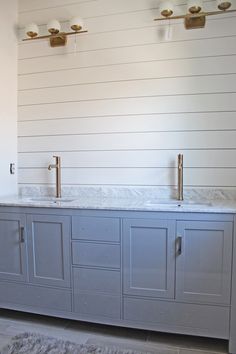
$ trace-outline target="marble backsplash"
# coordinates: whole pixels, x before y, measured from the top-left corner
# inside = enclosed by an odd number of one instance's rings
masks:
[[[65,197],[88,198],[102,198],[100,199],[109,198],[130,199],[149,200],[172,199],[177,199],[177,190],[166,187],[133,187],[126,186],[124,187],[116,186],[62,186],[62,196]],[[205,188],[184,188],[184,200],[195,200],[199,201],[208,200],[236,200],[236,189]],[[55,196],[55,187],[35,186],[25,186],[19,188],[19,196],[24,197],[30,197]]]

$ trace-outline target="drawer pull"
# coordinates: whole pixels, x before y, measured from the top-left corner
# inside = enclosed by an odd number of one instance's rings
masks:
[[[25,233],[25,229],[22,225],[20,228],[20,243],[24,243],[25,242],[24,231]]]
[[[182,254],[182,238],[180,235],[178,238],[177,236],[176,243],[176,255],[179,256]]]

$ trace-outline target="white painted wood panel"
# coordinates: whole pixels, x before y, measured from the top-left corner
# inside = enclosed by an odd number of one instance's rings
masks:
[[[157,114],[125,116],[80,118],[72,118],[45,120],[18,122],[18,137],[44,136],[84,134],[120,133],[125,132],[138,132],[171,131],[212,130],[236,130],[236,125],[235,112],[210,112],[206,113]]]
[[[50,0],[50,2],[47,0],[39,0],[41,1],[33,0],[20,0],[19,3],[19,13],[33,11],[41,9],[55,8],[56,9],[61,6],[66,6],[70,5],[83,3],[88,2],[95,1],[97,0]]]
[[[47,105],[42,105],[20,106],[18,110],[19,120],[33,120],[44,119],[78,117],[105,116],[141,114],[175,113],[194,112],[212,112],[236,111],[236,93],[224,93],[220,94],[188,95],[188,98],[184,95],[178,96],[148,97],[142,98],[133,98],[106,100],[59,103],[54,103]]]
[[[208,75],[231,74],[236,73],[235,63],[236,61],[236,55],[232,55],[230,56],[222,56],[211,58],[197,58],[166,61],[143,63],[134,63],[111,66],[101,66],[98,71],[98,67],[59,71],[61,72],[56,71],[26,75],[20,75],[18,84],[20,90],[27,90],[50,87],[68,86],[73,85],[106,82],[138,80],[161,78],[165,78],[189,76]]]
[[[159,186],[176,186],[177,178],[176,169],[160,168],[107,168],[93,168],[89,169],[83,168],[73,168],[69,169],[62,169],[62,183],[65,185],[75,185],[79,184],[86,185],[115,185],[119,184],[120,185]],[[236,169],[185,169],[185,178],[184,180],[185,186],[236,186]],[[28,184],[55,184],[55,176],[45,169],[19,169],[19,183]]]
[[[107,168],[120,167],[124,168],[137,167],[168,167],[177,168],[177,156],[180,152],[184,154],[184,167],[213,168],[228,168],[226,167],[236,168],[236,161],[235,157],[236,153],[236,149],[226,150],[222,150],[218,149],[214,150],[155,150],[140,150],[108,151],[84,151],[64,152],[58,151],[35,153],[19,153],[19,159],[18,163],[20,168],[42,168],[46,169],[52,161],[52,156],[54,153],[60,155],[62,160],[62,166],[65,168],[69,168],[73,166],[75,168],[93,168],[100,167]]]
[[[168,132],[146,133],[98,134],[100,135],[69,135],[61,136],[23,137],[18,139],[19,145],[19,152],[36,151],[34,152],[47,151],[54,151],[93,150],[97,151],[101,150],[105,150],[152,149],[218,149],[236,148],[236,131],[194,131],[192,132]]]
[[[84,52],[49,56],[24,59],[19,60],[19,75],[31,73],[56,71],[79,68],[95,67],[97,75],[101,67],[111,65],[119,65],[129,63],[134,63],[145,62],[148,68],[151,61],[155,61],[157,68],[161,61],[171,66],[172,60],[190,60],[185,62],[187,66],[191,66],[191,61],[196,58],[205,57],[210,57],[209,59],[219,56],[228,56],[236,54],[236,36],[232,37],[204,39],[194,41],[174,42],[167,42],[145,46],[134,46],[122,48],[112,48],[97,50],[95,56],[93,52]],[[168,73],[168,67],[163,72]],[[170,60],[170,65],[166,62]]]
[[[186,186],[236,187],[236,119],[236,36],[235,15],[224,15],[207,19],[206,29],[185,31],[182,21],[174,21],[170,28],[164,23],[157,24],[152,21],[158,14],[158,3],[151,0],[53,0],[49,1],[21,0],[19,21],[21,25],[34,21],[40,24],[40,33],[45,33],[48,20],[55,17],[64,21],[63,28],[68,27],[68,20],[77,13],[84,18],[89,33],[78,36],[76,49],[73,37],[69,41],[68,46],[63,48],[50,48],[46,40],[19,44],[19,118],[18,131],[19,161],[19,184],[55,184],[55,174],[46,170],[54,153],[61,154],[63,185],[149,185],[176,186],[176,158],[178,153],[183,152],[185,165],[184,182]],[[184,11],[186,4],[178,0],[176,12]],[[207,1],[203,4],[207,10],[216,6],[214,1]]]
[[[60,102],[72,102],[92,100],[101,100],[123,98],[162,96],[187,95],[196,94],[225,92],[229,93],[236,92],[236,74],[231,74],[229,75],[205,76],[181,78],[166,78],[147,80],[136,80],[132,81],[79,85],[65,86],[57,88],[49,88],[20,91],[18,97],[20,106],[24,105],[41,104],[50,104]]]

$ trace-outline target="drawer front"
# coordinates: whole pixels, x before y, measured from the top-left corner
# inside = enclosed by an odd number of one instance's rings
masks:
[[[120,245],[100,244],[91,243],[77,242],[73,242],[72,249],[73,264],[81,266],[95,266],[102,267],[115,268],[120,269]]]
[[[110,293],[119,295],[121,286],[120,285],[120,272],[116,271],[96,269],[88,269],[82,268],[78,269],[78,268],[73,270],[74,285],[74,289],[79,292],[82,291],[93,292]]]
[[[196,304],[178,303],[173,302],[132,298],[124,298],[124,320],[130,321],[142,325],[142,328],[151,328],[164,331],[167,329],[188,334],[206,335],[210,337],[229,338],[229,308],[216,306]]]
[[[74,293],[74,311],[80,314],[91,316],[103,317],[116,319],[120,319],[120,315],[121,311],[120,312],[121,304],[120,306],[121,301],[119,296],[99,294],[83,293],[78,294]]]
[[[20,305],[38,308],[47,308],[53,310],[55,310],[71,312],[72,308],[71,297],[71,292],[67,290],[63,289],[59,289],[45,288],[36,286],[32,286],[25,284],[0,283],[0,306],[1,308],[1,303],[6,304],[11,304]]]
[[[120,223],[119,219],[115,218],[93,217],[88,217],[76,216],[72,218],[72,239],[78,239],[96,241],[103,241],[120,242]]]

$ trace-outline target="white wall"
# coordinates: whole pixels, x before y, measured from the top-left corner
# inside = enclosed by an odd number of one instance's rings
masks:
[[[17,29],[17,0],[5,1],[7,0],[0,0],[0,31],[1,35],[0,44],[0,196],[15,194],[17,191],[17,175],[10,175],[9,168],[10,163],[16,163],[17,157]]]
[[[77,14],[83,17],[89,33],[77,37],[77,50],[72,37],[66,48],[51,49],[46,41],[21,43],[19,50],[19,185],[49,184],[54,182],[53,174],[48,173],[46,167],[54,154],[61,154],[63,163],[63,184],[68,185],[148,185],[170,186],[176,184],[176,157],[179,152],[184,152],[185,174],[185,186],[236,187],[236,16],[231,14],[208,18],[206,29],[185,31],[182,21],[176,21],[169,29],[167,24],[153,22],[153,18],[158,15],[157,2],[152,0],[84,0],[71,1],[65,0],[42,1],[20,0],[20,25],[34,21],[44,26],[52,17],[65,21]],[[205,2],[206,10],[215,9],[215,1]],[[178,12],[185,12],[185,6],[178,6]]]

